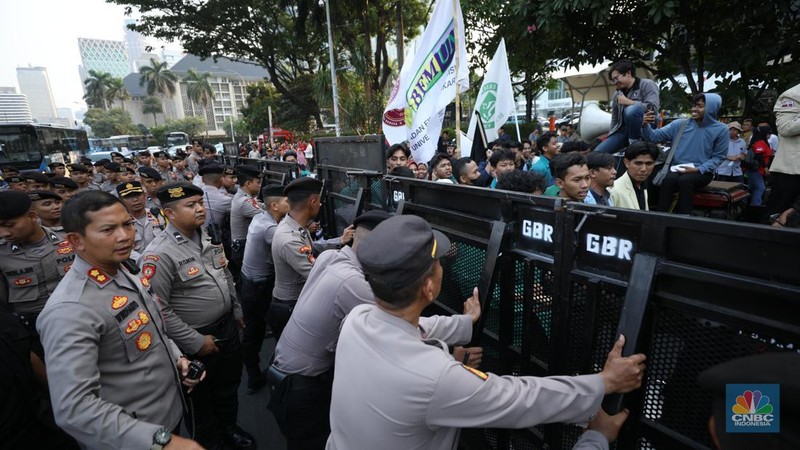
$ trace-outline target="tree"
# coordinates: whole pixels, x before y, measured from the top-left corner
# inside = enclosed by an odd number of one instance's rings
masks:
[[[120,100],[123,110],[125,110],[125,101],[130,99],[130,95],[124,85],[122,77],[109,78],[107,85],[106,98],[109,104],[113,104],[114,100]]]
[[[85,79],[84,82],[86,93],[83,98],[90,107],[97,108],[108,109],[108,93],[110,80],[113,79],[111,74],[101,71],[89,70],[89,78]]]
[[[176,131],[187,133],[190,136],[197,136],[204,127],[205,125],[205,121],[199,117],[189,116],[182,119],[168,120],[161,126],[155,126],[150,129],[150,132],[156,141],[161,143],[166,142],[166,133]]]
[[[248,136],[249,132],[249,127],[247,121],[243,118],[234,118],[227,116],[221,128],[229,135],[231,128],[231,122],[233,122],[233,126],[235,135],[240,142],[244,140]]]
[[[328,65],[327,28],[325,24],[325,8],[315,0],[266,0],[259,2],[246,2],[239,0],[220,0],[208,3],[186,2],[179,0],[109,0],[115,3],[140,10],[142,16],[139,22],[130,27],[146,35],[180,42],[186,51],[201,57],[217,58],[223,56],[238,60],[254,61],[265,67],[275,88],[297,112],[313,118],[321,128],[320,106],[309,90],[300,85],[298,79],[307,80]],[[354,2],[350,0],[330,0],[331,16],[334,27],[334,48],[339,49],[336,62],[338,67],[349,67],[363,78],[368,93],[366,98],[370,106],[381,104],[391,75],[388,53],[395,31],[394,23],[398,7],[402,8],[403,24],[402,31],[408,39],[415,36],[428,13],[429,0],[364,0]]]
[[[153,127],[157,126],[157,120],[156,113],[163,113],[163,106],[162,101],[158,98],[153,96],[149,96],[144,99],[143,104],[142,110],[144,114],[153,114]]]
[[[183,80],[187,83],[187,94],[191,102],[193,107],[196,102],[203,106],[203,117],[206,133],[208,129],[207,116],[207,105],[214,96],[213,90],[208,80],[211,75],[209,72],[199,73],[193,68],[190,68]]]
[[[150,58],[150,65],[142,66],[139,71],[140,75],[139,86],[145,86],[149,96],[159,95],[162,98],[162,111],[166,111],[163,101],[164,97],[172,97],[176,92],[177,75],[169,69],[166,62],[159,62],[154,58]]]
[[[272,107],[273,117],[273,125],[297,131],[308,131],[309,123],[313,116],[306,112],[304,108],[298,106],[291,100],[277,92],[276,88],[272,84],[265,82],[247,85],[248,99],[247,105],[241,110],[249,133],[259,135],[269,128],[269,107]],[[290,86],[290,92],[296,95],[312,95],[313,87],[313,80],[309,77],[304,77],[299,79]],[[298,92],[301,88],[306,92]]]
[[[85,113],[84,122],[91,127],[95,136],[102,138],[109,137],[115,135],[134,134],[138,134],[138,129],[127,112],[119,108],[115,108],[108,110],[97,108],[91,108]]]

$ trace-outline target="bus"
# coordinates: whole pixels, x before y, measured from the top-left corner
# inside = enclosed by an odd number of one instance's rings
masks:
[[[115,147],[121,150],[126,149],[131,152],[145,150],[149,145],[147,137],[142,135],[119,135],[117,136],[112,136],[109,138]]]
[[[69,162],[71,151],[76,155],[88,153],[89,145],[86,131],[81,129],[39,124],[11,124],[0,124],[0,165],[12,165],[21,170],[38,169],[51,162]]]
[[[178,150],[184,150],[189,143],[189,137],[187,133],[181,132],[168,132],[166,135],[166,147],[168,148],[168,152],[172,155],[175,155]]]

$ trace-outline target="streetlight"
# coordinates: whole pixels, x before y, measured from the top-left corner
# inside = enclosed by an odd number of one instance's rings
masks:
[[[231,98],[231,107],[230,124],[232,141],[235,142],[234,121],[234,116],[236,108],[235,97],[235,91]],[[239,78],[242,83],[242,87],[245,88],[246,83],[243,77],[238,73],[231,70],[222,68],[217,66],[211,66],[212,69],[217,69],[221,71],[233,74],[239,77]],[[225,116],[223,106],[223,117]]]

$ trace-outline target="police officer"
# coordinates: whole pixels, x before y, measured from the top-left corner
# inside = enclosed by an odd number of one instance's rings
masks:
[[[146,167],[151,167],[152,159],[152,154],[147,150],[138,152],[136,155],[137,159],[137,168]]]
[[[346,244],[352,240],[353,232],[352,226],[348,227],[340,238],[324,242],[312,240],[306,227],[319,213],[323,183],[313,178],[300,178],[288,184],[284,190],[290,205],[290,210],[286,217],[278,226],[275,232],[271,251],[276,273],[276,280],[273,292],[273,299],[268,316],[269,324],[277,340],[289,319],[298,297],[319,252]]]
[[[5,180],[8,185],[8,189],[11,190],[21,192],[28,192],[28,184],[25,178],[18,175],[13,175],[5,178]]]
[[[146,248],[162,230],[161,225],[156,217],[149,211],[145,209],[145,200],[144,191],[140,182],[136,181],[119,184],[116,188],[116,192],[127,208],[134,219],[135,237],[135,242],[132,254],[132,258],[137,261]]]
[[[391,216],[383,210],[373,210],[360,215],[353,223],[356,228],[352,248],[345,246],[340,250],[323,252],[313,266],[289,321],[276,347],[274,362],[267,375],[273,382],[269,405],[290,448],[324,449],[330,430],[328,415],[333,377],[334,356],[341,322],[354,306],[366,303],[374,304],[374,297],[356,257],[358,246],[374,227]],[[437,338],[451,345],[464,344],[471,340],[473,323],[481,316],[478,299],[465,303],[465,315],[446,317],[420,318],[421,324],[430,339]],[[474,367],[479,363],[482,349],[471,349],[470,357]],[[462,349],[458,360],[463,360],[464,354]]]
[[[100,190],[109,193],[116,193],[116,187],[119,183],[127,181],[128,170],[127,168],[116,163],[110,163],[105,166],[105,172],[106,179],[100,186]]]
[[[284,187],[279,185],[263,187],[262,193],[267,209],[252,218],[247,233],[247,237],[239,283],[239,291],[245,326],[242,343],[243,349],[243,362],[248,375],[248,393],[255,393],[267,382],[260,367],[259,355],[266,333],[266,316],[270,306],[275,282],[275,273],[271,250],[274,234],[278,224],[289,211],[289,203],[283,192]]]
[[[124,162],[124,155],[119,152],[114,151],[110,152],[111,162],[118,164],[122,166]]]
[[[53,192],[44,190],[32,190],[27,193],[32,202],[32,208],[39,218],[42,225],[48,228],[58,236],[61,241],[65,239],[65,233],[61,224],[61,215],[63,203],[63,199],[57,194]]]
[[[87,190],[92,189],[92,170],[88,167],[82,164],[72,164],[69,166],[70,170],[70,177],[77,185],[77,191],[80,192]]]
[[[259,203],[256,197],[261,187],[261,172],[255,168],[241,165],[236,168],[237,180],[239,188],[233,198],[231,205],[230,219],[231,241],[231,269],[236,278],[240,270],[245,249],[245,245],[249,224],[253,217],[264,211],[263,205]]]
[[[77,194],[78,186],[76,182],[69,178],[57,176],[49,179],[51,191],[59,195],[65,202]]]
[[[641,385],[644,355],[621,357],[623,337],[615,344],[601,373],[587,376],[546,378],[498,376],[481,372],[453,359],[442,341],[428,338],[420,324],[420,314],[439,295],[443,268],[438,260],[450,250],[450,241],[442,234],[433,230],[422,218],[410,215],[393,217],[382,222],[360,242],[356,254],[376,298],[376,303],[355,306],[344,322],[337,345],[331,409],[331,431],[327,449],[361,449],[456,448],[461,426],[519,428],[555,421],[586,422],[599,411],[604,394],[631,391]],[[589,431],[581,436],[577,448],[605,448],[607,438],[601,432]],[[601,423],[611,418],[600,414]]]
[[[32,172],[34,173],[29,173],[24,176],[28,184],[28,190],[45,190],[49,189],[49,181],[48,177],[38,172]]]
[[[195,436],[204,447],[213,448],[222,444],[221,439],[239,448],[255,448],[255,439],[236,425],[238,405],[237,391],[241,378],[241,347],[237,325],[243,326],[241,309],[235,295],[232,277],[227,268],[227,261],[220,242],[212,240],[202,228],[206,214],[203,202],[203,191],[188,183],[172,183],[162,187],[156,192],[169,223],[163,234],[155,238],[146,249],[140,261],[143,276],[152,286],[161,301],[168,334],[186,354],[196,355],[205,365],[210,378],[193,393]]]
[[[230,217],[233,196],[228,193],[224,186],[226,181],[224,178],[234,174],[233,169],[227,166],[212,163],[203,165],[199,172],[203,182],[202,189],[204,193],[204,204],[207,210],[207,216],[206,224],[209,234],[222,242],[226,257],[230,258],[231,254]]]
[[[149,211],[154,212],[152,208],[160,208],[160,205],[157,199],[156,192],[165,182],[158,171],[150,167],[139,167],[138,172],[146,197],[146,201],[145,208]]]
[[[93,163],[95,172],[92,180],[93,184],[97,186],[97,190],[105,182],[106,178],[106,165],[111,163],[110,159],[103,158]]]
[[[120,265],[129,258],[133,246],[134,228],[128,211],[119,199],[107,193],[91,191],[80,194],[65,207],[64,220],[70,244],[78,253],[72,268],[51,297],[36,323],[46,351],[46,367],[56,423],[88,449],[119,448],[200,448],[196,443],[172,434],[179,428],[182,412],[181,384],[192,388],[199,380],[185,379],[190,363],[167,336],[161,314],[145,278],[134,276]]]
[[[66,171],[66,167],[64,163],[60,162],[53,162],[49,164],[48,163],[48,167],[52,173],[56,176],[61,177],[65,176]]]
[[[68,242],[61,239],[51,230],[38,224],[38,215],[32,209],[32,203],[27,194],[14,191],[0,192],[0,267],[2,273],[0,280],[0,304],[13,313],[33,336],[38,337],[35,326],[36,319],[53,291],[70,268],[75,257],[73,248]],[[37,352],[41,353],[41,348],[37,348]]]
[[[154,169],[160,174],[162,178],[168,182],[178,181],[176,175],[171,169],[171,160],[167,152],[163,151],[157,151],[153,153],[153,157],[155,161],[155,165]]]

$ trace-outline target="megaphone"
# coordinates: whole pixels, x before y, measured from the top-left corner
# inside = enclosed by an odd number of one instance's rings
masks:
[[[579,134],[584,141],[591,143],[604,134],[608,133],[611,122],[611,114],[602,110],[596,103],[589,103],[582,108],[578,130]]]

